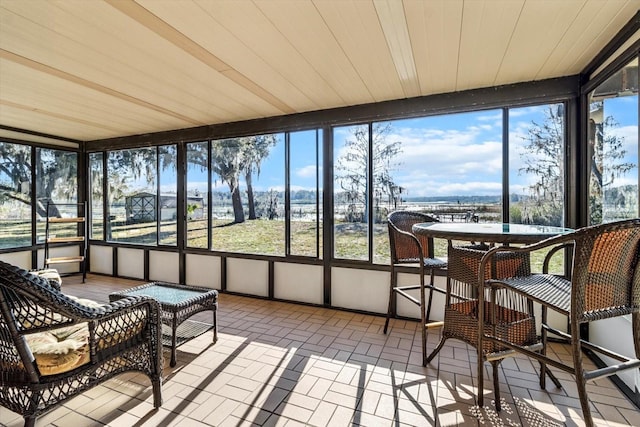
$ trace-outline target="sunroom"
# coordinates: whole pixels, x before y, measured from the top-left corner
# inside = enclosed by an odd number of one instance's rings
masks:
[[[165,366],[164,407],[153,411],[145,378],[124,375],[68,401],[43,417],[40,423],[102,425],[581,425],[584,421],[570,375],[561,377],[564,389],[536,387],[536,365],[521,355],[501,364],[503,410],[496,413],[490,386],[485,386],[485,407],[476,405],[475,350],[461,342],[449,341],[440,356],[425,368],[420,364],[419,308],[398,298],[390,332],[382,333],[389,302],[390,250],[387,217],[393,211],[425,212],[445,223],[503,223],[578,228],[640,217],[638,62],[640,53],[640,1],[444,0],[85,1],[1,0],[0,5],[0,260],[30,270],[54,267],[63,275],[61,291],[107,303],[110,293],[148,282],[164,282],[218,289],[220,338],[214,346],[206,334],[179,348],[177,366]],[[640,369],[630,369],[590,385],[593,421],[598,425],[640,425]],[[631,315],[589,324],[589,339],[622,354],[634,355]],[[62,227],[57,235],[81,234],[87,240],[48,246],[49,218],[80,216],[87,221]],[[430,314],[432,320],[444,319],[445,296],[436,292]],[[0,424],[21,425],[19,415],[0,407]],[[86,261],[49,265],[46,258],[84,256]],[[435,239],[434,256],[447,258],[447,240]],[[439,328],[428,329],[428,348],[438,345]],[[570,269],[566,255],[552,266],[558,274]],[[286,319],[291,337],[268,326]],[[448,272],[436,271],[436,286],[445,289]],[[568,318],[551,316],[555,327],[568,330]],[[571,350],[553,342],[553,352],[561,358]],[[417,275],[402,270],[399,282],[412,282]],[[588,355],[596,366],[612,361]],[[542,268],[542,258],[532,258],[532,269]],[[265,355],[277,361],[255,366]],[[85,283],[74,273],[87,271]]]

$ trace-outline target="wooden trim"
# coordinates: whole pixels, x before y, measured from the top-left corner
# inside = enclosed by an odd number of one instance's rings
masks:
[[[80,145],[83,141],[65,137],[58,136],[41,132],[14,127],[0,124],[0,130],[5,130],[22,134],[57,140],[63,142],[74,143]],[[50,145],[52,146],[59,147],[54,144]],[[35,144],[34,142],[29,144]]]
[[[221,59],[152,13],[142,6],[132,1],[106,0],[107,3],[132,19],[209,67],[284,113],[292,113],[294,109],[265,89]]]
[[[179,113],[163,108],[159,106],[134,97],[75,75],[35,61],[0,48],[0,58],[16,63],[29,68],[79,85],[116,98],[181,120],[187,123],[197,125],[201,123]]]

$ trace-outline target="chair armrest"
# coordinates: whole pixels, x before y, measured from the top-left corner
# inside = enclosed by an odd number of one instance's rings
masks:
[[[549,251],[545,257],[543,264],[543,273],[547,275],[548,271],[549,263],[551,259],[559,250],[564,249],[573,248],[574,244],[569,242],[559,244],[551,249]]]
[[[485,286],[485,273],[488,263],[494,255],[499,252],[519,252],[530,253],[548,247],[553,247],[545,257],[543,265],[543,270],[546,274],[548,270],[548,265],[551,258],[558,250],[568,248],[573,248],[575,244],[574,236],[572,234],[562,235],[554,236],[536,243],[531,244],[519,247],[513,246],[497,246],[488,250],[482,257],[478,271],[478,283],[481,289]]]
[[[147,336],[151,335],[154,342],[159,342],[161,334],[161,315],[160,307],[157,301],[149,297],[143,296],[131,296],[102,306],[102,310],[98,310],[89,322],[90,336],[90,347],[92,353],[122,344],[137,336]]]

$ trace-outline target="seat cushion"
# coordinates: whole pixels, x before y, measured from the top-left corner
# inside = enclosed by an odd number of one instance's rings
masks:
[[[25,336],[26,341],[34,356],[39,370],[42,375],[54,375],[70,371],[90,361],[88,344],[89,332],[87,322],[73,325],[33,334],[29,334]],[[99,307],[100,304],[91,300],[77,298],[70,295],[70,297],[79,303],[91,307]]]
[[[60,275],[56,269],[45,269],[41,270],[37,270],[31,271],[31,273],[47,279],[47,280],[57,282],[58,286],[62,284],[62,280]]]
[[[83,323],[49,331],[32,334],[26,336],[26,341],[34,356],[39,370],[42,375],[53,375],[69,371],[89,361],[89,350],[88,343],[89,331],[86,323]]]

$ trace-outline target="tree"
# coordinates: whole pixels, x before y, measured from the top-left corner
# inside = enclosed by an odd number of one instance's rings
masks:
[[[528,130],[528,135],[524,138],[526,142],[523,148],[522,160],[526,165],[519,171],[537,176],[538,180],[529,187],[529,196],[524,202],[527,212],[523,221],[546,225],[561,225],[563,220],[564,168],[564,115],[562,107],[550,107],[544,110],[545,118],[543,124],[538,124],[534,120]]]
[[[276,145],[277,139],[275,135],[262,135],[240,138],[243,145],[241,165],[244,175],[247,188],[247,195],[249,220],[256,219],[255,200],[252,182],[252,177],[255,172],[257,178],[260,173],[260,167],[263,160],[268,157],[271,148]]]
[[[73,152],[42,148],[37,148],[35,163],[36,212],[40,217],[53,216],[61,216],[54,202],[47,213],[47,202],[57,200],[71,200],[75,198],[77,193],[77,154]],[[31,204],[31,173],[32,163],[31,148],[23,145],[10,143],[0,143],[0,175],[4,181],[0,182],[1,198],[17,201],[29,205]]]
[[[564,168],[564,115],[562,106],[546,108],[544,121],[541,125],[534,121],[528,130],[522,156],[525,166],[519,171],[537,176],[537,181],[529,186],[529,196],[522,201],[527,211],[518,213],[522,220],[545,225],[562,225],[564,184],[565,173]],[[625,139],[610,131],[618,125],[612,117],[608,115],[600,125],[592,123],[590,128],[589,149],[589,156],[591,168],[590,196],[590,222],[594,224],[602,221],[602,202],[604,189],[611,187],[615,179],[624,174],[635,166],[631,163],[622,161],[627,153],[622,149]],[[598,105],[592,105],[592,111]]]
[[[241,170],[241,166],[243,145],[239,139],[226,139],[214,141],[211,145],[211,170],[219,176],[222,181],[228,185],[231,195],[234,214],[234,223],[241,223],[245,220],[242,206],[240,190],[239,186],[240,182],[239,178]]]
[[[368,126],[363,125],[352,128],[352,138],[347,139],[344,144],[345,152],[337,161],[336,170],[340,172],[337,179],[349,205],[347,213],[347,220],[353,222],[366,222],[369,205],[368,191],[369,187],[368,175],[369,167],[369,137]],[[392,127],[389,123],[377,123],[373,125],[371,141],[372,155],[371,163],[373,168],[373,193],[380,200],[387,198],[392,202],[397,196],[398,187],[393,180],[392,173],[399,165],[392,160],[402,151],[401,141],[388,142],[387,139]]]
[[[604,218],[604,207],[605,193],[607,189],[612,189],[615,179],[621,177],[636,166],[632,163],[624,162],[626,152],[623,148],[624,138],[617,135],[611,131],[619,125],[612,116],[608,116],[600,123],[596,123],[592,118],[589,123],[589,139],[590,177],[589,203],[591,224],[600,224]],[[602,101],[591,103],[590,111],[603,110],[604,106]],[[620,198],[617,203],[620,204]]]
[[[253,174],[259,175],[261,162],[269,155],[270,149],[278,143],[275,135],[258,135],[215,141],[212,145],[212,171],[218,175],[222,181],[228,184],[232,198],[232,203],[234,214],[234,222],[239,223],[244,222],[245,218],[242,203],[240,188],[240,176],[244,177],[247,187],[248,211],[249,219],[256,219],[255,198],[252,183]]]

